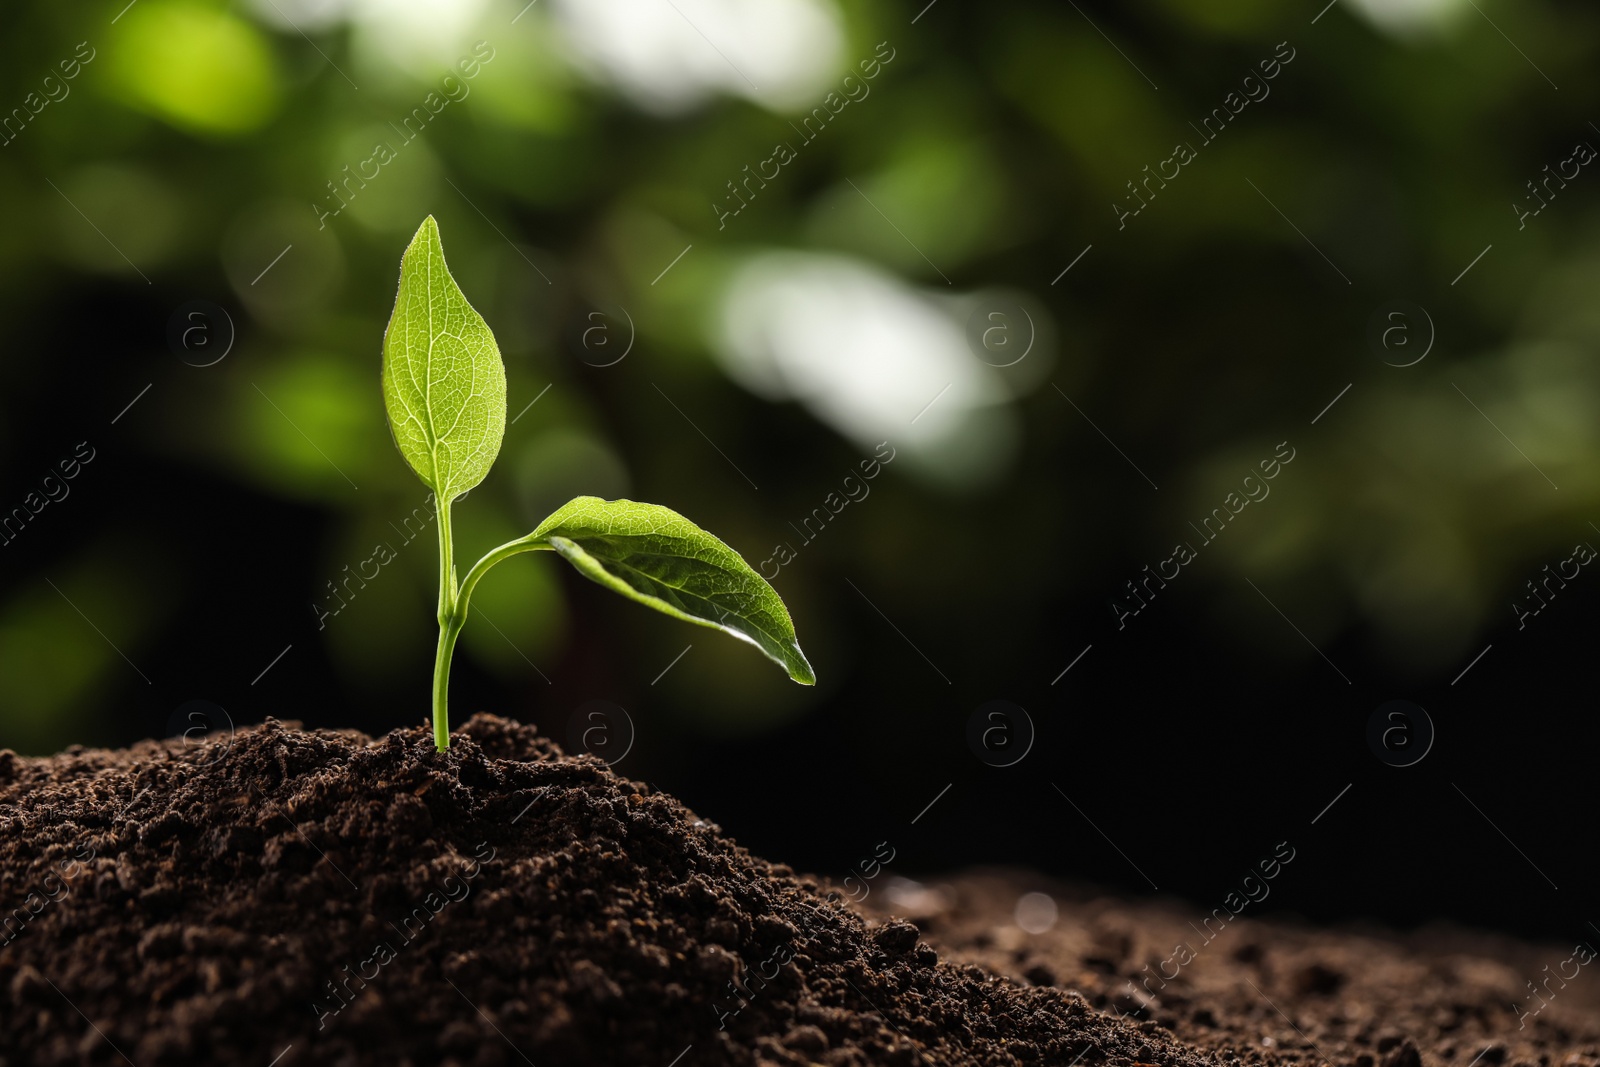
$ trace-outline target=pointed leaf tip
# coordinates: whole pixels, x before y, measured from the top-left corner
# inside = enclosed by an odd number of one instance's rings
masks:
[[[448,502],[483,481],[499,452],[506,421],[505,369],[491,329],[470,303],[447,269],[437,222],[431,214],[424,219],[402,257],[396,303],[383,341],[382,386],[391,431],[402,456],[441,502]]]
[[[681,620],[716,629],[756,646],[799,684],[813,685],[815,674],[799,645],[788,610],[770,584],[725,543],[667,507],[623,499],[608,501],[593,497],[578,497],[547,518],[529,537],[543,539],[586,577],[629,598]]]

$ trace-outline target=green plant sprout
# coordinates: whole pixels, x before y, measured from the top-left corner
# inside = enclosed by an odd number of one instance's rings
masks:
[[[383,341],[382,387],[390,428],[401,455],[433,494],[438,522],[440,573],[438,612],[439,634],[432,689],[434,739],[439,752],[449,748],[448,685],[451,660],[476,585],[495,564],[525,551],[555,551],[594,582],[673,617],[719,630],[755,645],[800,684],[814,684],[815,674],[800,648],[787,609],[772,587],[731,548],[677,513],[660,505],[583,496],[566,503],[527,535],[489,551],[457,583],[451,522],[452,501],[484,481],[499,452],[507,420],[505,367],[490,328],[465,297],[446,267],[438,226],[431,215],[423,221],[402,258],[397,298]]]

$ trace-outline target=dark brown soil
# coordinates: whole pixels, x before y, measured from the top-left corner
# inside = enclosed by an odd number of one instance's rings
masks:
[[[1022,981],[1081,990],[1100,1010],[1159,1023],[1198,1051],[1221,1063],[1379,1067],[1590,1067],[1600,1063],[1600,973],[1592,952],[1600,936],[1577,945],[1531,945],[1496,936],[1439,928],[1402,936],[1377,930],[1319,930],[1286,921],[1258,921],[1244,916],[1206,925],[1203,910],[1170,903],[1129,904],[1024,873],[994,871],[929,885],[893,881],[862,903],[866,911],[912,917],[947,960],[971,962]],[[1020,895],[1043,891],[1056,901],[1056,923],[1040,933],[1027,933],[1015,920]]]
[[[72,751],[45,760],[0,755],[0,1064],[232,1065],[608,1063],[689,1067],[705,1064],[1060,1064],[1197,1067],[1214,1060],[1179,1043],[1154,1024],[1096,1013],[1078,993],[1032,986],[938,959],[907,922],[866,922],[816,882],[753,857],[671,798],[616,776],[593,758],[567,758],[530,728],[479,715],[442,756],[420,726],[375,741],[353,732],[304,732],[280,722],[240,731],[228,748],[149,742],[127,751]]]

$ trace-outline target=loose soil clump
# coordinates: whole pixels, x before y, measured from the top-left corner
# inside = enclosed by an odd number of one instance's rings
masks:
[[[1178,1042],[1158,1024],[1100,1013],[1081,995],[942,960],[909,922],[863,919],[823,884],[753,856],[672,798],[618,776],[592,757],[567,757],[530,727],[482,714],[465,725],[447,754],[437,753],[424,726],[372,739],[356,732],[309,731],[271,720],[208,746],[149,741],[121,751],[75,749],[43,760],[0,754],[0,1067],[67,1064],[276,1064],[508,1064],[751,1065],[1079,1064],[1083,1067],[1199,1067],[1217,1060]]]

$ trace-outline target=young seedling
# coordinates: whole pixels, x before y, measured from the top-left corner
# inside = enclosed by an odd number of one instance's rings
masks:
[[[437,224],[431,215],[424,220],[402,258],[397,300],[383,342],[382,390],[393,438],[404,459],[434,495],[440,551],[439,633],[432,694],[434,737],[440,752],[449,747],[448,680],[454,645],[465,623],[474,587],[492,567],[519,552],[555,551],[593,581],[677,619],[717,629],[755,645],[800,684],[814,684],[814,672],[800,649],[788,611],[772,587],[731,548],[677,513],[656,504],[577,497],[541,522],[530,534],[488,551],[457,584],[451,521],[452,501],[484,481],[498,454],[506,425],[507,398],[504,366],[491,330],[462,293],[446,266]]]

